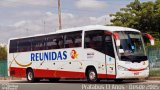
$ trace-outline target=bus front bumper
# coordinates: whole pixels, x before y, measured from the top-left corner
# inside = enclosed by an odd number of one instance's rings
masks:
[[[119,79],[123,78],[124,79],[137,78],[145,78],[149,76],[149,70],[144,70],[142,71],[117,71],[117,73],[116,78]]]

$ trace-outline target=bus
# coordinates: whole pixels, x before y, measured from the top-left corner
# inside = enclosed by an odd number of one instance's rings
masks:
[[[38,81],[41,79],[49,79],[50,81],[57,82],[62,78],[67,79],[65,78],[71,79],[75,78],[80,79],[86,79],[88,82],[93,83],[98,82],[103,79],[112,79],[116,81],[120,82],[125,79],[144,78],[148,77],[149,73],[149,61],[146,54],[145,48],[144,41],[143,37],[147,38],[151,45],[154,45],[154,40],[151,35],[146,33],[142,33],[138,30],[125,27],[112,26],[94,25],[89,25],[91,26],[86,26],[59,30],[55,32],[46,34],[41,34],[32,36],[17,38],[13,38],[9,40],[8,45],[8,72],[9,76],[16,77],[26,78],[28,82],[33,82]]]

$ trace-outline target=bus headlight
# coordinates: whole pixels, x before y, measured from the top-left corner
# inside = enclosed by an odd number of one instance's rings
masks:
[[[122,71],[128,71],[128,69],[119,65],[118,64],[118,69]]]

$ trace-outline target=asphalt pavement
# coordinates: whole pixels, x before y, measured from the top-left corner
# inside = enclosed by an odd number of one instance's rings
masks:
[[[93,84],[88,83],[84,80],[61,80],[58,82],[50,82],[47,80],[43,80],[39,82],[33,83],[29,83],[25,80],[0,80],[0,90],[160,90],[160,81],[158,80],[126,80],[121,83],[115,83],[114,81],[110,80],[104,80],[99,83]]]

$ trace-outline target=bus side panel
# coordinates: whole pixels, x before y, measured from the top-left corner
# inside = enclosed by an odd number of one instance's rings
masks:
[[[33,69],[34,73],[35,76],[33,77],[38,78],[85,78],[85,73],[83,72],[65,71],[52,70],[38,69]],[[26,77],[26,69],[24,68],[10,67],[10,76],[17,77]]]
[[[24,68],[12,67],[10,67],[10,76],[17,77],[26,77],[26,69]]]
[[[85,49],[84,52],[85,52],[84,59],[85,69],[87,66],[91,66],[95,67],[96,70],[98,75],[98,78],[106,78],[107,76],[106,70],[105,59],[105,54],[102,53],[93,49],[87,48],[89,49]]]
[[[66,71],[52,70],[48,70],[38,69],[34,69],[35,77],[39,77],[40,79],[40,77],[47,78],[85,78],[85,73],[83,72],[70,71]]]
[[[32,52],[23,52],[19,53],[9,54],[9,60],[10,72],[11,76],[20,77],[25,77],[26,75],[26,69],[27,67],[31,67],[33,69],[35,76],[35,77],[47,78],[52,78],[56,77],[63,78],[86,78],[85,71],[88,65],[89,66],[94,66],[97,72],[99,78],[107,78],[106,68],[105,61],[105,54],[104,54],[92,49],[87,49],[85,50],[81,48],[69,48],[71,49],[55,50],[38,51]],[[47,52],[53,52],[58,54],[60,51],[62,56],[63,58],[63,53],[64,51],[68,53],[66,53],[67,58],[65,60],[61,60],[59,56],[59,59],[57,56],[56,60],[36,60],[32,61],[31,58],[31,54],[37,54]],[[73,53],[74,55],[71,54]]]
[[[83,54],[82,49],[78,49],[79,48],[75,49],[71,49],[55,50],[38,51],[30,52],[24,52],[11,54],[10,53],[8,57],[9,63],[8,63],[11,76],[18,77],[25,77],[26,75],[26,68],[28,67],[32,68],[34,73],[35,77],[48,78],[52,78],[56,77],[63,78],[85,78],[85,71],[83,67],[82,69],[82,64]],[[56,53],[57,55],[55,60],[35,60],[35,58],[38,59],[40,58],[38,56],[34,57],[34,60],[31,59],[31,54],[41,54],[46,52],[53,52],[54,54]],[[75,52],[73,56],[75,56],[76,57],[72,57],[71,52],[75,51],[73,52]],[[65,51],[66,53],[66,55],[62,55],[64,54]],[[63,60],[60,60],[64,58],[67,58]],[[48,55],[50,55],[49,53]],[[55,57],[54,55],[53,57]]]

